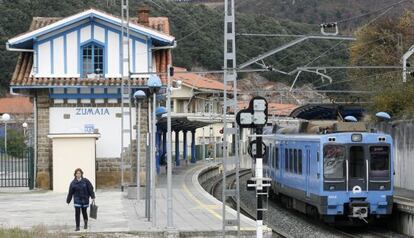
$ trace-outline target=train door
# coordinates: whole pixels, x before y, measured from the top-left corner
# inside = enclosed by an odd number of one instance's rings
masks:
[[[347,167],[348,173],[348,189],[354,192],[358,192],[366,190],[367,183],[366,182],[366,171],[367,167],[366,166],[365,151],[363,146],[353,145],[349,147],[348,154],[348,169]]]
[[[306,165],[305,169],[306,179],[306,196],[309,197],[310,197],[310,173],[311,157],[311,153],[310,146],[306,145],[308,146],[305,146],[305,153]]]
[[[285,161],[284,159],[285,157],[285,145],[281,143],[280,142],[279,151],[279,177],[282,181],[283,179],[283,178],[285,170],[284,171],[285,165],[284,166]]]

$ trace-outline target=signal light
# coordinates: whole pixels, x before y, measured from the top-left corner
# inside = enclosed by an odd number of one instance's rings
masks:
[[[174,75],[174,67],[170,67],[169,70],[169,75],[172,76]]]

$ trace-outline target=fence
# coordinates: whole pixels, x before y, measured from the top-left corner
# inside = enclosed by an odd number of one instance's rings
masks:
[[[34,172],[33,153],[33,149],[28,149],[23,151],[17,156],[10,155],[0,151],[0,187],[28,187],[33,190],[34,184]]]

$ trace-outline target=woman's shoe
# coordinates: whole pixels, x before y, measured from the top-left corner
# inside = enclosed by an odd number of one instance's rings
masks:
[[[88,227],[88,220],[85,220],[84,223],[84,229],[87,229]]]
[[[78,227],[76,227],[75,231],[80,231],[80,228]]]

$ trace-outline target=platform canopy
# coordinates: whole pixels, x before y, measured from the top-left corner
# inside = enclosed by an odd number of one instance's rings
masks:
[[[358,121],[361,120],[366,112],[365,108],[359,104],[306,104],[295,109],[291,112],[290,117],[303,119],[308,120],[337,120],[338,116],[338,111],[342,117],[349,116],[354,116]]]
[[[210,118],[207,114],[206,116],[200,115],[196,115],[191,113],[185,114],[187,113],[176,113],[178,114],[173,113],[171,117],[171,125],[172,131],[193,131],[199,128],[201,128],[207,126],[211,124],[218,123],[222,122],[222,117],[218,117],[216,116],[212,118]],[[157,125],[158,128],[163,131],[167,131],[167,114],[163,114],[161,118],[158,120]]]

